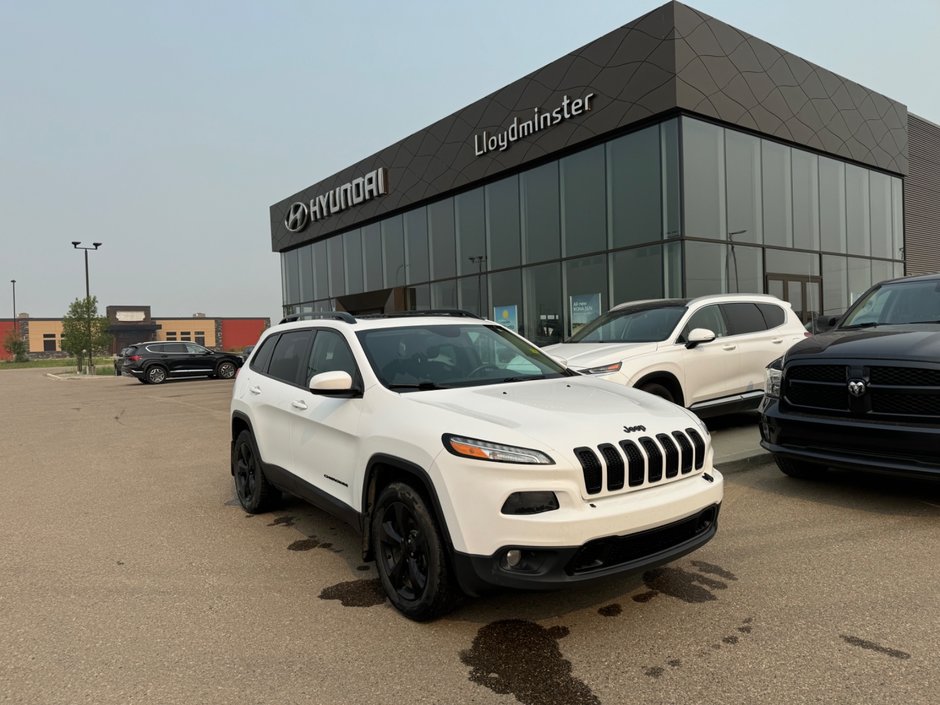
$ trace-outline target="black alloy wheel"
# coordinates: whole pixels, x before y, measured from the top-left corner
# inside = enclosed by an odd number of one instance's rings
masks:
[[[163,367],[159,365],[153,365],[147,369],[145,375],[148,383],[153,384],[160,384],[166,381],[167,377],[167,370]]]
[[[260,461],[251,432],[244,429],[238,436],[233,450],[232,469],[235,483],[236,495],[242,507],[251,514],[265,512],[273,506],[277,496],[277,491],[267,480],[262,471]]]
[[[230,361],[222,361],[216,369],[216,376],[223,379],[230,379],[234,377],[236,373],[236,366]]]
[[[383,490],[376,504],[372,525],[373,547],[380,579],[392,604],[407,617],[416,621],[427,621],[438,617],[453,609],[458,591],[453,587],[445,549],[436,524],[423,498],[411,486],[401,483],[393,483]]]

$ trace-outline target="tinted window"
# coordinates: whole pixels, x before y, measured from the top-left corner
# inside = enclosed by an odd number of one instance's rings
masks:
[[[766,323],[767,328],[773,328],[782,325],[786,319],[785,311],[779,306],[771,304],[756,304],[763,315]]]
[[[316,335],[312,349],[308,359],[304,382],[308,384],[312,377],[323,372],[340,371],[348,372],[355,380],[357,375],[357,367],[352,353],[348,345],[341,335],[331,330],[319,330]]]
[[[272,356],[273,351],[279,336],[273,335],[263,341],[260,348],[251,360],[250,368],[263,373],[267,371],[267,368]]]
[[[722,304],[721,308],[728,324],[729,335],[735,335],[765,330],[766,326],[763,316],[755,303],[732,303],[730,304]]]
[[[682,332],[679,342],[687,340],[690,332],[697,328],[707,329],[712,331],[718,338],[727,335],[727,329],[724,318],[718,305],[710,305],[698,310],[691,317]]]
[[[185,347],[188,353],[200,355],[208,352],[206,348],[201,345],[192,343],[186,343]]]
[[[175,343],[167,343],[163,344],[162,348],[163,348],[162,352],[166,353],[179,354],[187,353],[186,344],[179,342]]]
[[[306,358],[313,331],[305,330],[288,332],[281,335],[275,347],[268,371],[269,375],[290,384],[299,385],[301,378],[301,367]]]

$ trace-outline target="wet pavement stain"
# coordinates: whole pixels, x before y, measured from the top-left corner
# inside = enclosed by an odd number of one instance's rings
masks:
[[[744,634],[748,634],[752,632],[752,627],[750,626],[739,626],[736,630]]]
[[[570,662],[563,658],[558,646],[558,640],[569,634],[567,627],[546,628],[527,620],[503,620],[486,625],[479,630],[470,649],[461,652],[460,658],[471,670],[468,679],[499,694],[511,694],[524,705],[599,705],[600,701],[586,684],[571,675],[572,667]]]
[[[632,599],[636,602],[640,603],[644,603],[648,602],[654,598],[655,596],[659,594],[657,591],[653,590],[651,591],[645,592],[635,596],[634,595]]]
[[[879,644],[850,635],[841,634],[840,636],[843,640],[852,645],[864,649],[869,650],[902,660],[911,658],[910,654],[899,650],[883,646]]]
[[[719,566],[702,561],[691,561],[692,565],[698,569],[702,573],[712,574],[730,581],[735,581],[738,579],[735,574],[722,568]]]
[[[598,614],[605,617],[612,617],[620,615],[623,611],[621,605],[616,603],[608,605],[598,609]]]
[[[314,538],[306,538],[308,539],[299,540],[292,542],[287,548],[291,551],[308,551],[320,546],[319,541]]]
[[[648,602],[661,593],[677,598],[689,603],[701,603],[717,600],[716,595],[711,591],[727,589],[728,583],[708,576],[717,575],[729,581],[737,581],[737,576],[719,566],[701,561],[692,561],[692,565],[697,569],[698,573],[671,567],[659,568],[643,573],[643,580],[649,591],[632,597],[634,601],[643,603]]]
[[[387,600],[380,580],[376,579],[347,581],[323,589],[319,595],[320,599],[329,600],[339,600],[344,607],[369,607],[382,604]]]
[[[275,519],[270,523],[266,526],[280,526],[289,527],[294,526],[295,522],[295,517],[291,516],[283,516]]]
[[[665,668],[657,666],[646,666],[643,671],[645,675],[655,678],[660,678],[665,672]],[[722,642],[727,645],[732,646],[738,644],[741,638],[734,635],[730,635],[722,638]],[[671,668],[676,669],[682,666],[683,662],[677,658],[672,658],[665,661],[665,665]],[[750,632],[751,628],[749,624],[753,621],[753,617],[747,617],[742,620],[743,627],[738,627],[738,632],[745,628]],[[697,650],[696,655],[699,659],[706,659],[711,652],[707,649],[701,648]],[[708,646],[714,652],[722,650],[722,643],[713,643]]]

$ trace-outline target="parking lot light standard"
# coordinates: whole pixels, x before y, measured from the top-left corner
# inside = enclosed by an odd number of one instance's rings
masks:
[[[81,246],[81,241],[72,241],[71,243],[75,249],[84,250],[85,277],[86,289],[86,306],[88,309],[87,322],[87,326],[89,357],[86,368],[86,373],[91,375],[95,373],[91,340],[90,292],[89,277],[88,250],[96,250],[104,243],[98,242],[94,242],[91,247],[85,247]]]

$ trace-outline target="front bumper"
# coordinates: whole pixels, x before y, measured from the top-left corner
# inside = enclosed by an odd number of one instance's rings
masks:
[[[611,536],[592,540],[581,546],[557,547],[504,546],[488,557],[455,552],[453,559],[457,580],[465,594],[477,595],[493,587],[540,590],[550,590],[607,576],[644,570],[670,562],[704,545],[716,534],[720,504],[714,504],[678,521],[648,530],[622,536]],[[506,558],[509,551],[518,551],[522,558],[519,566],[510,567]]]
[[[800,413],[782,408],[778,400],[765,399],[761,406],[761,446],[773,454],[832,467],[915,477],[940,477],[940,425],[918,422],[876,422],[857,417],[840,417]]]

